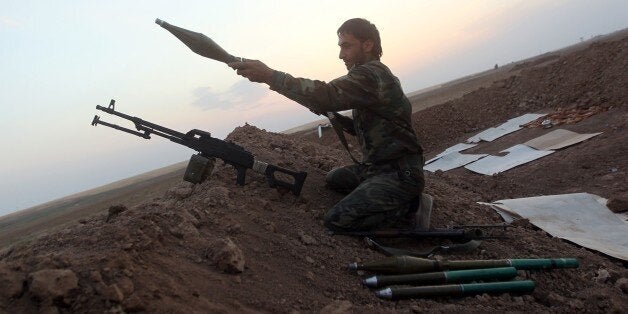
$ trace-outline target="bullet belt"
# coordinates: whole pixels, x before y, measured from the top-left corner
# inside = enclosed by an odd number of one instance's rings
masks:
[[[397,171],[408,172],[407,175],[411,174],[410,173],[410,169],[422,169],[424,163],[422,154],[410,154],[397,159],[378,162],[370,164],[367,164],[370,170],[374,170],[378,171],[387,172]]]

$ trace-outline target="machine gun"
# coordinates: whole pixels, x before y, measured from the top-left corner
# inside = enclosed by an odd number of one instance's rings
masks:
[[[403,255],[419,257],[429,257],[436,253],[468,252],[476,249],[484,239],[495,239],[508,238],[504,231],[511,225],[505,224],[490,224],[488,225],[465,225],[451,226],[447,228],[421,229],[384,229],[368,231],[332,231],[331,234],[364,237],[367,246],[388,256],[398,256]],[[447,239],[455,241],[463,241],[463,243],[454,243],[446,245],[438,245],[423,251],[411,251],[382,245],[373,239],[383,239],[384,238],[409,238],[419,240],[431,238],[440,239]],[[491,232],[485,233],[489,229],[503,229],[504,232],[498,233]]]
[[[483,229],[496,228],[501,228],[506,229],[510,225],[502,224],[496,224],[492,225],[469,225],[453,226],[449,228],[417,229],[384,229],[369,231],[332,231],[331,234],[340,235],[356,236],[374,238],[409,238],[418,239],[437,238],[459,240],[474,240],[491,239],[508,238],[505,234],[486,233]]]
[[[299,195],[307,175],[307,172],[298,172],[256,160],[252,154],[239,145],[211,137],[210,132],[194,129],[184,134],[150,122],[115,111],[115,100],[112,99],[108,107],[96,105],[96,109],[121,117],[134,123],[137,131],[123,127],[100,120],[99,116],[95,115],[91,124],[95,126],[100,124],[147,139],[153,134],[170,140],[174,142],[188,147],[198,152],[198,154],[193,155],[188,165],[183,180],[196,184],[206,180],[213,167],[214,158],[218,158],[231,165],[237,170],[236,184],[244,186],[245,182],[246,169],[251,169],[264,175],[270,187],[281,187],[289,189],[295,195]],[[294,181],[292,183],[280,180],[274,176],[278,172],[292,177]]]

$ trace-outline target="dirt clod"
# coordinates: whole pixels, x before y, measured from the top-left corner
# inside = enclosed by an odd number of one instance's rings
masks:
[[[122,204],[116,204],[109,207],[108,214],[108,215],[106,219],[107,222],[111,219],[115,217],[121,213],[129,209],[124,205]]]
[[[244,271],[245,259],[241,249],[229,238],[224,239],[218,239],[210,244],[207,255],[214,264],[222,271],[229,273],[240,273]]]
[[[52,301],[62,299],[69,296],[70,292],[78,288],[78,278],[72,270],[68,269],[44,269],[31,273],[29,276],[29,292],[38,299],[44,301]]]

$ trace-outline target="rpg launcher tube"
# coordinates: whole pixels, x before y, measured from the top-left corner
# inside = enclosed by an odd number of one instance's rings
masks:
[[[473,295],[487,293],[528,293],[533,291],[535,287],[535,283],[530,280],[525,280],[521,281],[496,282],[488,283],[478,283],[432,286],[410,287],[392,287],[374,292],[378,297],[386,299],[421,298],[439,296],[454,296]]]
[[[473,269],[469,270],[461,270],[434,272],[415,274],[393,275],[372,276],[363,280],[364,285],[371,288],[394,285],[422,285],[431,284],[454,283],[462,283],[476,281],[498,281],[509,280],[517,276],[517,269],[513,267],[501,267],[499,268]]]
[[[363,270],[382,273],[395,274],[405,274],[431,272],[435,271],[490,268],[503,267],[514,267],[519,270],[531,270],[561,268],[577,268],[579,265],[577,259],[571,258],[547,259],[516,259],[494,260],[449,261],[445,260],[440,261],[408,256],[392,256],[378,261],[363,263],[353,263],[349,265],[349,269],[354,270]]]

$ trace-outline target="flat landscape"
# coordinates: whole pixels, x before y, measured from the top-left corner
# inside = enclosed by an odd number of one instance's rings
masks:
[[[315,123],[279,134],[267,132],[251,125],[239,126],[227,138],[251,151],[259,160],[309,173],[300,197],[269,187],[263,176],[248,170],[246,186],[235,186],[235,169],[220,162],[209,181],[195,186],[181,180],[185,162],[0,218],[0,312],[117,312],[320,313],[509,312],[625,312],[627,307],[628,272],[625,262],[553,237],[523,220],[507,229],[509,239],[485,240],[475,251],[436,255],[432,258],[453,260],[574,257],[581,263],[578,269],[519,272],[518,279],[532,279],[537,283],[534,292],[527,294],[483,294],[465,297],[442,297],[391,301],[380,299],[360,282],[368,274],[347,270],[348,263],[381,259],[385,256],[368,248],[362,239],[328,234],[321,223],[324,213],[344,196],[324,188],[325,173],[334,167],[352,162],[330,129],[319,139]],[[433,214],[432,226],[501,224],[501,217],[490,208],[476,203],[504,199],[579,192],[593,193],[625,206],[628,199],[628,162],[627,109],[628,29],[557,51],[489,70],[408,95],[414,107],[413,125],[426,152],[427,159],[481,131],[526,113],[595,112],[581,119],[564,119],[559,127],[580,133],[604,132],[596,137],[494,176],[479,175],[462,168],[426,174],[426,191],[434,196],[438,205]],[[532,126],[503,137],[470,152],[493,153],[544,134],[548,130]],[[444,241],[396,240],[390,243],[419,251]]]

